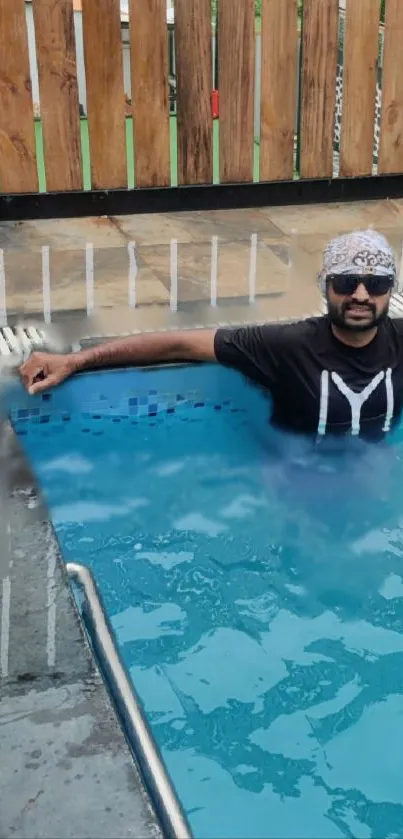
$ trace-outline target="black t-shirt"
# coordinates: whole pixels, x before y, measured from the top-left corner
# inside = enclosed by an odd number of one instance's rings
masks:
[[[401,413],[403,397],[403,319],[388,319],[379,327],[376,337],[364,348],[352,348],[340,342],[334,335],[327,317],[317,317],[293,324],[272,324],[231,329],[223,328],[217,330],[215,341],[215,354],[219,363],[238,370],[251,380],[270,392],[273,404],[272,421],[275,426],[292,431],[322,436],[326,434],[353,434],[372,439],[381,437],[393,427]]]

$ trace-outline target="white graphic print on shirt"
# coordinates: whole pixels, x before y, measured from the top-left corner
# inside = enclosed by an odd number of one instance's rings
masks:
[[[386,395],[386,412],[384,425],[382,430],[386,432],[390,431],[391,423],[393,418],[394,406],[394,396],[392,380],[392,368],[388,369],[377,374],[361,392],[357,393],[351,390],[345,383],[339,374],[325,370],[321,374],[320,407],[318,430],[318,434],[322,436],[326,435],[326,430],[328,418],[329,400],[329,381],[331,380],[340,392],[348,400],[351,410],[351,435],[360,435],[361,410],[364,404],[383,381],[385,381]]]

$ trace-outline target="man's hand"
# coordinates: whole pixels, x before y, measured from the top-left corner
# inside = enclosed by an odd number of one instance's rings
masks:
[[[30,395],[35,395],[54,387],[60,384],[76,372],[75,355],[61,355],[42,352],[34,352],[26,362],[22,366],[19,371],[23,383]]]

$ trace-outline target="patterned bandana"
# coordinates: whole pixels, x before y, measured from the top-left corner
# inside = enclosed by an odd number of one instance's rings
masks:
[[[328,274],[390,275],[394,276],[394,290],[397,291],[397,268],[395,255],[386,238],[382,234],[370,229],[365,231],[359,231],[339,236],[330,242],[325,249],[323,257],[323,267],[319,274],[319,281],[321,290],[324,296],[326,292],[326,278]]]

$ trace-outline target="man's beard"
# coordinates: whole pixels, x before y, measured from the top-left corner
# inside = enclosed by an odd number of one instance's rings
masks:
[[[347,302],[343,304],[339,307],[327,301],[328,307],[328,316],[331,323],[336,327],[342,330],[352,332],[364,332],[369,331],[380,325],[386,319],[389,309],[389,301],[382,311],[377,313],[376,307],[372,304],[368,303],[364,304],[351,303]],[[346,315],[349,309],[356,309],[361,307],[368,313],[369,319],[364,322],[357,320],[356,322],[350,321],[346,321]]]

